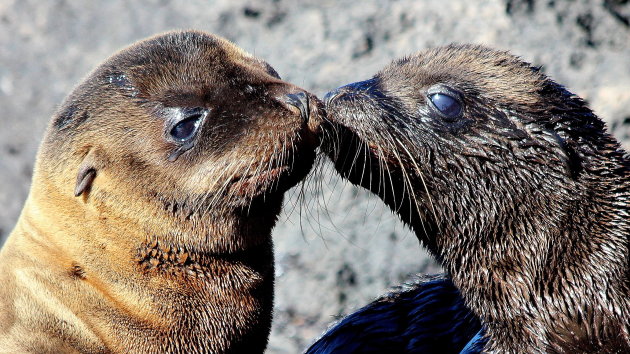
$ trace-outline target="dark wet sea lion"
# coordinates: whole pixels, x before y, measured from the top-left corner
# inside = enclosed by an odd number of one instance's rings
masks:
[[[326,95],[329,125],[324,146],[341,175],[375,193],[411,227],[444,268],[467,308],[482,322],[483,332],[473,340],[478,344],[487,341],[484,350],[499,352],[630,352],[630,161],[598,117],[577,97],[528,64],[507,53],[469,45],[454,45],[421,52],[394,62],[369,80],[345,86]],[[384,320],[351,315],[315,344],[311,352],[334,351],[336,343],[344,343],[344,332],[361,323],[362,339],[376,343],[379,335],[373,335],[367,322]],[[445,327],[439,327],[421,337],[397,335],[400,340],[427,341],[438,338]],[[407,312],[403,319],[411,322],[434,313]],[[382,315],[386,318],[398,304],[395,299]],[[442,313],[447,303],[435,301],[436,313]],[[411,293],[423,291],[425,284],[417,284]],[[441,284],[449,291],[453,287],[446,278]],[[433,299],[419,298],[420,304]],[[378,306],[378,300],[366,308]],[[418,343],[407,342],[410,348]]]
[[[301,89],[282,81],[268,64],[248,54],[224,39],[198,31],[166,33],[140,42],[109,58],[74,89],[54,116],[39,151],[32,186],[20,218],[0,254],[0,351],[46,353],[51,352],[116,353],[188,353],[263,352],[271,325],[274,273],[271,233],[282,205],[283,193],[306,175],[314,161],[319,117],[317,101]]]

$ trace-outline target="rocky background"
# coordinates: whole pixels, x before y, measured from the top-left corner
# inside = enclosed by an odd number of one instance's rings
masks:
[[[592,108],[606,120],[610,129],[629,149],[630,125],[630,2],[626,0],[577,0],[379,1],[281,0],[247,1],[242,0],[194,1],[155,0],[140,2],[121,1],[0,0],[0,243],[9,234],[27,195],[36,151],[49,118],[62,99],[84,75],[116,50],[144,37],[167,30],[194,28],[220,34],[271,63],[283,78],[319,94],[346,83],[368,78],[392,59],[424,48],[454,42],[474,42],[510,50],[537,65],[542,65],[545,72],[590,102]],[[268,353],[295,353],[303,350],[336,318],[359,307],[415,273],[432,273],[440,270],[421,248],[413,235],[373,197],[336,178],[329,165],[323,164],[321,171],[292,192],[275,233],[277,256],[277,280],[276,313]]]

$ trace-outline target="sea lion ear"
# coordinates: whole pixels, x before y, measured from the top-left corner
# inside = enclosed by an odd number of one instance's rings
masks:
[[[97,174],[97,170],[98,160],[96,154],[94,150],[90,150],[81,163],[78,170],[74,194],[76,197],[80,196],[84,193],[89,192],[90,189]]]

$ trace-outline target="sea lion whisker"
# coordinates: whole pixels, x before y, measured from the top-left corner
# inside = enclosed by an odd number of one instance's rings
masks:
[[[285,217],[287,221],[290,220],[294,213],[298,210],[298,219],[300,224],[300,228],[302,231],[302,209],[306,208],[308,213],[308,210],[309,205],[306,202],[306,190],[309,190],[308,184],[312,182],[313,176],[316,172],[317,168],[317,163],[318,157],[315,162],[312,169],[310,174],[304,179],[294,188],[291,190],[293,194],[286,200],[291,201],[291,207],[287,209],[285,205]],[[294,202],[292,197],[296,192],[297,194],[296,200]]]
[[[403,184],[402,199],[400,205],[397,210],[398,212],[402,208],[405,198],[409,199],[409,210],[412,210],[412,204],[415,200],[416,208],[417,209],[419,208],[415,196],[413,196],[413,186],[412,186],[409,174],[403,163],[402,159],[398,150],[394,143],[390,142],[389,143],[390,148],[399,164],[401,165],[401,174],[403,178]],[[392,136],[391,141],[395,141]],[[412,222],[411,218],[408,223]],[[410,217],[412,215],[410,212]]]
[[[332,146],[331,149],[334,155],[333,157],[332,155],[333,161],[338,161],[341,151],[340,152],[341,140],[341,134],[340,129],[337,125],[329,124],[330,127],[332,127],[332,132],[328,133],[329,132],[325,130],[326,134],[330,134],[330,138],[329,138],[328,142],[332,142]]]
[[[419,218],[420,216],[420,208],[418,204],[418,200],[415,195],[415,191],[411,182],[410,176],[401,157],[397,147],[393,144],[397,140],[392,136],[390,136],[390,147],[392,152],[400,165],[401,173],[403,177],[403,195],[407,190],[407,193],[412,193],[409,197],[410,201],[410,209],[412,205],[412,201],[415,201],[414,204],[418,213]],[[425,232],[427,231],[422,218],[419,219]],[[410,224],[412,223],[411,217],[414,214],[410,213],[410,219],[405,221]],[[402,207],[402,201],[401,204]]]
[[[352,157],[351,166],[350,164],[351,169],[355,169],[357,166],[357,162],[359,159],[361,153],[361,149],[357,149],[357,152],[356,150],[353,159]],[[367,146],[361,139],[357,138],[356,139],[356,140],[364,151],[367,152]],[[364,161],[363,170],[365,169],[365,159]]]
[[[238,171],[241,167],[237,164],[234,168],[235,162],[230,162],[220,173],[215,179],[211,185],[218,185],[219,181],[223,180],[223,182],[219,188],[215,191],[213,199],[209,203],[208,209],[216,207],[216,204],[223,195],[230,183],[236,176]],[[231,195],[228,194],[228,200],[230,200]],[[231,173],[228,178],[228,173]]]
[[[274,135],[272,141],[279,141],[278,145],[274,144],[270,155],[271,157],[268,162],[266,168],[260,173],[267,173],[272,171],[277,168],[285,165],[284,161],[284,152],[286,149],[286,133],[282,137],[278,135]],[[271,181],[269,190],[271,191],[275,190],[275,186],[279,185],[279,178]],[[280,153],[277,151],[280,150]]]
[[[340,127],[335,124],[336,125],[332,125],[334,134],[334,138],[333,142],[334,142],[333,146],[334,150],[333,150],[335,155],[334,157],[334,161],[338,161],[340,157],[341,152],[342,140],[342,132]],[[350,153],[346,151],[346,154]]]
[[[291,197],[287,199],[292,202],[291,207],[286,212],[287,208],[285,207],[286,220],[289,220],[294,213],[299,207],[298,216],[300,224],[300,229],[302,229],[302,209],[305,208],[308,210],[309,205],[306,201],[306,191],[309,190],[308,184],[310,179],[312,179],[312,176],[316,167],[314,166],[312,172],[296,186],[296,188],[292,189],[293,193],[298,193],[295,202]]]
[[[327,171],[326,168],[335,169],[331,164],[325,164],[323,161],[323,157],[320,156],[318,159],[318,163],[316,165],[317,169],[314,169],[314,173],[311,173],[308,179],[312,179],[315,186],[315,191],[319,191],[319,196],[320,197],[316,198],[318,204],[317,213],[317,224],[320,230],[321,231],[322,223],[318,221],[320,220],[319,212],[323,210],[328,220],[333,220],[333,218],[329,211],[328,203],[326,197],[323,192],[324,190],[324,176],[332,176],[332,174]],[[340,231],[334,224],[335,231]],[[334,185],[331,190],[335,189]],[[320,231],[319,235],[323,235]]]
[[[277,164],[277,166],[271,167],[268,169],[270,170],[285,163],[285,159],[287,154],[286,150],[286,142],[287,138],[285,133],[281,134],[271,133],[269,134],[274,134],[272,140],[274,141],[272,154],[273,158],[269,160],[270,164]]]
[[[352,166],[351,154],[354,152],[347,150],[343,152],[345,154],[342,156],[338,156],[336,162],[340,161],[340,158],[344,159],[343,160],[341,164],[343,168],[348,170],[352,170],[353,164]],[[354,144],[359,138],[356,136],[352,136],[350,139],[350,144]],[[340,136],[339,139],[340,144],[342,144],[342,136]],[[338,150],[341,152],[341,149]]]
[[[442,232],[441,227],[441,221],[438,217],[435,209],[435,205],[432,198],[423,175],[423,173],[418,164],[416,160],[411,153],[401,141],[397,139],[399,146],[405,151],[407,156],[412,163],[420,180],[428,198],[429,202],[429,207],[435,219],[435,223],[440,233]]]
[[[402,179],[403,181],[400,203],[396,203],[396,199],[394,196],[394,202],[395,212],[398,213],[401,209],[404,203],[404,200],[407,193],[407,188],[408,176],[406,175],[406,171],[403,166],[401,170]],[[387,146],[389,147],[389,151],[391,151],[396,159],[400,164],[402,162],[396,148],[391,142],[387,142]],[[389,166],[387,166],[388,174],[390,178],[390,185],[392,189],[392,193],[395,197],[394,185],[392,173]]]
[[[335,169],[331,164],[325,164],[323,160],[323,155],[320,155],[317,165],[316,173],[312,175],[317,185],[316,187],[319,194],[318,198],[316,198],[318,204],[317,213],[316,223],[319,231],[318,235],[323,235],[322,228],[323,223],[321,222],[320,211],[323,210],[325,214],[326,219],[329,220],[333,228],[325,228],[338,233],[343,233],[339,227],[334,223],[326,197],[323,193],[324,189],[324,176],[331,176],[328,178],[332,178],[332,174],[327,169]],[[321,238],[325,241],[324,237]]]
[[[386,158],[382,150],[378,147],[374,152],[377,158],[379,166],[378,173],[378,184],[377,195],[381,195],[385,198],[387,198],[387,189],[385,185],[385,181],[384,177],[385,173],[385,168],[382,166],[386,166],[387,164],[385,160]],[[368,153],[366,150],[366,156]]]
[[[389,158],[386,153],[384,149],[379,147],[380,153],[383,159],[384,168],[380,168],[383,170],[382,176],[383,174],[383,182],[385,190],[387,189],[385,185],[387,183],[387,179],[385,177],[389,177],[389,189],[391,190],[392,198],[394,205],[398,204],[397,203],[397,199],[396,192],[394,186],[393,180],[393,176],[387,159]]]
[[[340,160],[344,160],[341,162],[341,166],[348,171],[352,171],[353,167],[353,165],[350,161],[349,163],[351,151],[347,150],[346,152],[345,150],[343,157],[339,156],[335,161],[336,165]],[[358,141],[358,137],[353,136],[351,139],[350,144],[354,144]],[[342,185],[342,192],[344,191],[346,186],[348,183],[344,181]],[[334,186],[335,188],[337,185],[341,180],[337,179]],[[358,149],[360,149],[362,145],[359,145]],[[341,143],[341,135],[340,137],[340,145]]]
[[[364,158],[362,162],[363,162],[363,167],[362,167],[360,176],[359,181],[359,185],[362,185],[365,177],[365,174],[367,170],[367,164],[372,162],[365,158]],[[363,143],[361,140],[361,147],[364,151],[362,155],[368,157],[368,147],[367,143]],[[357,149],[353,163],[353,167],[355,165],[360,155],[360,149]],[[372,177],[373,176],[369,175],[369,182],[372,183]]]
[[[289,164],[288,161],[283,164],[287,165],[289,165],[291,170],[293,169],[296,163],[296,159],[298,155],[297,151],[296,140],[300,142],[302,138],[301,138],[297,133],[293,139],[289,139],[285,137],[287,141],[286,142],[285,144],[289,146],[290,150],[290,153],[287,159],[291,159]],[[289,150],[285,148],[284,150]]]

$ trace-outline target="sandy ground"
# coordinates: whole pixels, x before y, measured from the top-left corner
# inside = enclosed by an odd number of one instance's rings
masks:
[[[213,32],[224,36],[272,64],[283,78],[319,94],[346,83],[368,78],[394,58],[428,47],[454,42],[474,42],[508,50],[543,68],[545,72],[587,100],[628,149],[630,132],[630,4],[627,0],[573,1],[549,0],[401,1],[282,1],[245,1],[239,0],[199,1],[177,1],[159,0],[140,2],[120,1],[0,0],[0,206],[0,242],[8,236],[27,196],[36,150],[50,116],[62,99],[85,74],[118,49],[144,37],[167,30],[192,28]],[[334,319],[364,304],[416,272],[436,272],[440,270],[421,248],[413,235],[373,197],[339,180],[325,164],[322,174],[314,175],[302,188],[293,191],[274,234],[277,254],[277,280],[276,313],[268,353],[293,353],[301,351]],[[300,191],[304,191],[304,201],[298,199]]]

